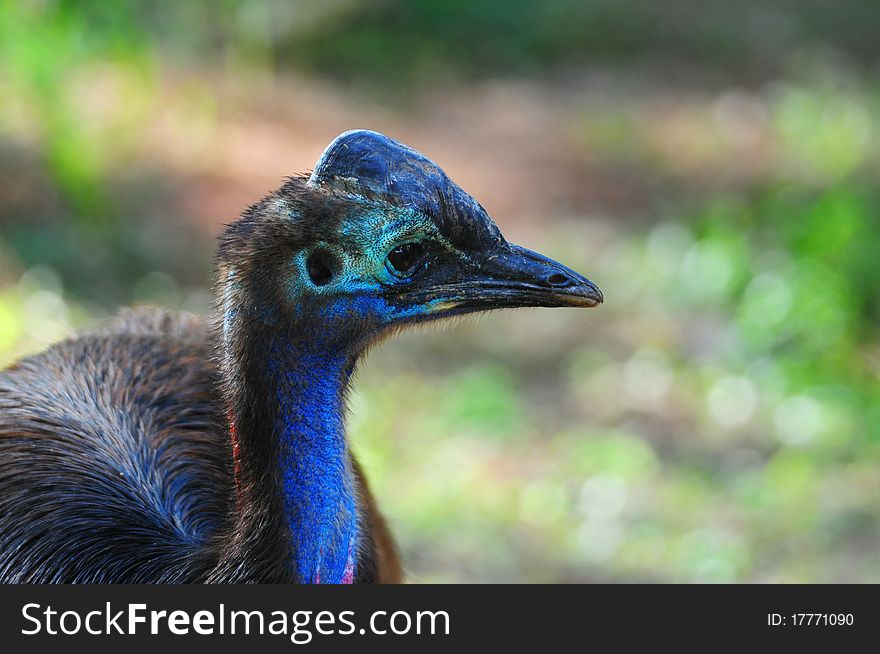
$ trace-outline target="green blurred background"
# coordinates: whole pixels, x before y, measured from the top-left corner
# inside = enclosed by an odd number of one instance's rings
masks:
[[[412,581],[880,582],[880,188],[880,3],[865,0],[615,1],[335,0],[328,2],[89,2],[0,0],[0,365],[45,346],[134,302],[210,311],[209,277],[214,238],[225,223],[291,173],[307,171],[334,135],[357,126],[380,130],[427,153],[486,206],[508,237],[570,264],[599,283],[608,299],[598,311],[510,311],[398,338],[374,353],[359,376],[350,422],[352,438],[400,542]]]

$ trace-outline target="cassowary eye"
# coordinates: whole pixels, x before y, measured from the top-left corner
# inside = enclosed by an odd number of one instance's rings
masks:
[[[424,247],[418,243],[406,243],[396,247],[389,253],[387,261],[390,268],[396,275],[405,277],[414,273],[422,263],[424,258]]]

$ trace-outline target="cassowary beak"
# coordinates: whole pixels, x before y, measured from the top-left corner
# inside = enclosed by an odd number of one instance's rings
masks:
[[[430,313],[435,316],[504,308],[535,307],[594,307],[603,302],[603,294],[593,282],[567,267],[536,252],[514,245],[505,243],[465,270],[457,271],[454,280],[424,289],[419,294],[419,302],[433,305]]]
[[[531,307],[595,307],[603,302],[603,294],[593,282],[571,269],[543,255],[520,246],[505,244],[507,246],[489,255],[467,283],[467,288],[463,295],[463,304],[476,309]]]

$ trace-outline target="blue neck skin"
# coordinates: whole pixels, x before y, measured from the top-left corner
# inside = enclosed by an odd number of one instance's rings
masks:
[[[292,302],[294,315],[311,317],[279,329],[277,313],[250,301],[225,301],[223,327],[224,349],[229,352],[237,350],[230,339],[236,334],[242,339],[238,366],[251,372],[241,383],[257,391],[257,397],[245,396],[247,402],[265,403],[265,411],[257,415],[272,416],[266,424],[250,426],[269,430],[248,435],[255,450],[271,442],[266,461],[260,457],[245,472],[259,486],[265,465],[276,465],[283,510],[289,532],[289,567],[294,580],[306,583],[352,583],[356,572],[359,532],[355,482],[344,430],[344,395],[356,362],[355,353],[365,351],[364,335],[378,334],[380,326],[403,314],[376,297],[356,296],[339,299],[318,307]],[[234,452],[242,435],[232,415]],[[236,306],[250,306],[247,316],[240,315]],[[230,278],[226,298],[235,290],[234,279]],[[239,406],[236,414],[246,414],[248,406]],[[240,329],[232,328],[240,320]]]
[[[267,363],[267,380],[274,390],[277,406],[275,430],[283,505],[290,531],[292,573],[297,581],[307,583],[352,583],[355,570],[358,533],[358,524],[354,482],[344,430],[344,392],[352,370],[351,362],[344,355],[332,354],[304,339],[293,342],[278,336],[270,344]]]

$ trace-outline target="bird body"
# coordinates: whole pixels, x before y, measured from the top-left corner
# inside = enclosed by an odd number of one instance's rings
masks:
[[[234,534],[242,545],[230,549],[235,501],[233,456],[211,351],[209,325],[197,316],[143,308],[123,311],[99,331],[82,335],[21,361],[0,373],[0,577],[5,583],[98,583],[271,582],[288,580],[284,553],[278,546],[286,537],[282,516],[266,512],[250,516],[256,522],[265,521],[264,528],[248,535]],[[402,578],[392,541],[354,459],[349,459],[363,524],[368,525],[370,547],[364,547],[359,567],[360,581],[397,581]],[[22,483],[24,475],[40,483]]]
[[[370,346],[407,325],[490,308],[522,306],[595,306],[602,298],[597,288],[582,276],[536,253],[508,244],[482,208],[425,156],[373,131],[343,133],[328,147],[310,178],[295,178],[248,210],[221,236],[217,265],[215,321],[150,309],[126,310],[99,330],[61,342],[0,372],[0,582],[122,582],[131,583],[238,582],[370,583],[402,581],[401,569],[390,534],[349,447],[344,427],[345,399],[354,369]]]

